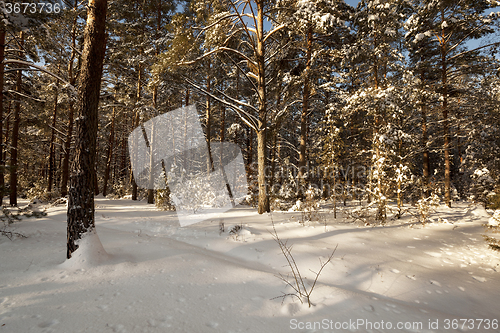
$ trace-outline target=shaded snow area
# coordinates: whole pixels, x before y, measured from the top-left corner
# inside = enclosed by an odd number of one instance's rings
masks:
[[[25,234],[28,238],[0,239],[0,332],[186,332],[193,333],[216,332],[446,332],[456,331],[498,332],[500,279],[499,254],[489,249],[482,236],[491,216],[481,208],[458,204],[452,209],[441,207],[430,217],[435,221],[424,226],[407,217],[381,226],[366,226],[341,218],[336,219],[325,210],[320,222],[299,223],[300,213],[282,212],[259,215],[252,208],[241,206],[224,213],[222,217],[181,228],[174,213],[159,211],[143,202],[97,198],[96,233],[82,239],[72,259],[66,261],[66,209],[63,205],[47,208],[48,215],[39,219],[25,219],[12,225],[10,230]],[[313,306],[309,307],[293,297],[275,298],[293,291],[275,275],[291,272],[272,234],[272,219],[280,238],[292,246],[292,254],[308,289],[321,265],[338,245],[333,259],[323,270],[311,295]]]

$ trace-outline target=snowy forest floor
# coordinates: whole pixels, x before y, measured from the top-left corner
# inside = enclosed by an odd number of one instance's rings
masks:
[[[442,206],[432,216],[435,222],[423,226],[408,216],[384,225],[366,226],[341,217],[335,220],[328,210],[323,211],[321,222],[299,223],[300,213],[282,212],[260,215],[251,207],[241,206],[224,213],[221,219],[207,221],[181,228],[174,212],[159,211],[144,202],[96,198],[96,230],[105,251],[96,247],[76,252],[72,260],[66,261],[66,206],[47,207],[47,216],[40,218],[26,218],[11,225],[8,229],[23,234],[28,238],[0,239],[0,332],[257,332],[448,332],[452,331],[499,332],[493,323],[500,318],[498,310],[500,283],[500,254],[488,248],[482,236],[490,215],[481,207],[458,203],[452,209]],[[273,219],[279,237],[293,246],[292,253],[303,275],[311,283],[323,260],[338,246],[331,262],[325,267],[311,296],[314,306],[310,308],[293,298],[273,298],[292,291],[276,275],[290,272],[286,262],[271,234]],[[236,236],[227,232],[237,225],[244,227]],[[220,235],[219,224],[224,221],[225,232]],[[448,223],[438,223],[437,218],[447,219]]]

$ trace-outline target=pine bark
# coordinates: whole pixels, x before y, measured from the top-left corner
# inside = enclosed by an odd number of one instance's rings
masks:
[[[107,190],[110,172],[112,159],[113,155],[114,137],[115,118],[116,108],[117,107],[113,106],[112,111],[112,117],[110,130],[110,134],[108,144],[106,167],[104,177],[103,192],[103,196],[107,196]],[[115,100],[116,98],[116,92],[115,94]]]
[[[451,207],[451,172],[450,149],[449,124],[448,113],[448,92],[447,81],[448,77],[447,62],[447,48],[445,31],[443,27],[442,32],[441,57],[441,68],[442,90],[442,106],[443,122],[444,154],[445,169],[444,173],[445,193],[445,204],[449,207]],[[441,18],[443,23],[445,21],[444,12],[441,12]]]
[[[10,155],[10,206],[17,206],[17,196],[18,174],[18,163],[17,159],[18,155],[18,141],[19,133],[20,111],[20,102],[16,101],[14,108],[14,112],[13,116],[14,118],[12,131],[12,135]],[[16,91],[21,93],[22,87],[22,70],[17,71],[16,86]],[[24,43],[24,32],[20,31],[19,46],[21,56]]]
[[[421,104],[420,105],[422,121],[422,141],[423,157],[422,155],[423,161],[423,180],[424,196],[427,197],[430,195],[429,188],[430,170],[430,166],[429,151],[427,147],[428,139],[427,116],[427,111],[425,103],[422,96]],[[425,80],[423,69],[420,74],[422,85],[422,87]]]
[[[54,104],[52,124],[51,132],[51,136],[49,156],[49,161],[48,180],[47,191],[50,192],[52,191],[52,187],[54,182],[55,166],[55,131],[57,119],[58,99],[58,92],[57,81],[56,84],[56,90],[54,98]]]
[[[309,76],[311,69],[312,43],[313,33],[312,27],[309,27],[307,32],[306,39],[306,66],[304,78],[303,97],[301,117],[300,145],[299,150],[299,168],[298,177],[303,186],[305,172],[306,162],[306,146],[308,127],[308,119],[307,121],[309,107],[310,91]],[[299,196],[303,198],[304,192],[299,190]]]
[[[258,146],[257,152],[258,156],[258,185],[259,189],[258,206],[258,213],[262,214],[270,211],[269,199],[267,191],[267,186],[265,174],[266,160],[266,143],[267,121],[266,96],[265,58],[264,31],[263,23],[264,19],[264,0],[256,0],[257,10],[257,46],[256,59],[258,71],[258,76],[257,85],[259,105],[259,115],[257,136]]]
[[[206,135],[208,151],[207,162],[207,174],[210,174],[213,170],[213,162],[211,150],[211,100],[209,95],[207,93],[206,98]],[[206,84],[207,90],[210,94],[211,88],[211,79],[210,75],[211,61],[208,62],[207,82]]]
[[[78,81],[78,97],[76,108],[78,117],[75,121],[75,155],[71,170],[67,217],[67,259],[71,258],[73,252],[79,248],[76,242],[84,234],[92,231],[95,227],[94,212],[95,214],[94,199],[96,144],[98,121],[98,109],[103,63],[106,46],[106,38],[105,27],[107,7],[107,0],[89,0],[87,16],[87,23],[84,35],[84,48],[82,54],[81,70]]]
[[[69,180],[69,168],[71,152],[71,142],[73,137],[74,117],[75,110],[74,109],[74,104],[73,100],[69,100],[68,121],[68,127],[66,136],[64,144],[64,155],[62,165],[61,195],[64,198],[68,193],[67,185]],[[76,42],[77,16],[75,16],[73,21],[72,34],[72,51],[70,60],[67,68],[68,73],[69,83],[74,86],[76,81],[74,73],[74,61],[77,55],[76,50]]]
[[[4,204],[3,203],[3,193],[5,185],[4,174],[5,161],[3,155],[4,157],[4,149],[2,137],[3,129],[3,116],[4,118],[3,105],[4,72],[5,65],[3,63],[5,56],[5,35],[6,33],[4,24],[0,24],[0,205]]]
[[[136,100],[136,105],[138,104],[141,98],[142,90],[142,66],[143,65],[139,64],[138,69],[138,79],[137,83]],[[132,167],[130,170],[130,182],[132,186],[132,200],[137,200],[138,191],[138,187],[134,177]],[[136,128],[138,126],[139,122],[139,113],[137,110],[134,116],[132,130]]]

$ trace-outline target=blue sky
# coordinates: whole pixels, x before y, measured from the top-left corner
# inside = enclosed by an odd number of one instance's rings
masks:
[[[358,0],[345,0],[346,3],[350,5],[355,7],[359,2]]]

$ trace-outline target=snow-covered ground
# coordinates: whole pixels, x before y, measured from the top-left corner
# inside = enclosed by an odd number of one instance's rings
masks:
[[[62,205],[48,208],[46,217],[24,219],[10,228],[29,237],[11,240],[0,236],[0,332],[257,332],[448,332],[452,331],[499,332],[500,254],[487,247],[482,235],[489,216],[483,208],[457,204],[452,210],[441,206],[433,216],[435,222],[423,226],[407,217],[384,226],[365,226],[325,213],[320,223],[299,224],[300,213],[282,212],[260,215],[252,208],[243,206],[224,213],[222,218],[180,228],[175,213],[159,211],[143,202],[97,198],[97,237],[87,237],[71,260],[66,261],[66,207]],[[275,298],[292,291],[276,275],[290,272],[285,260],[271,234],[273,219],[280,239],[287,240],[302,275],[311,283],[321,264],[337,246],[333,259],[324,269],[311,295],[312,308],[291,297]],[[238,224],[244,228],[236,235],[230,235],[228,231]],[[220,222],[224,223],[225,233],[220,233]],[[439,216],[448,223],[437,223]]]

